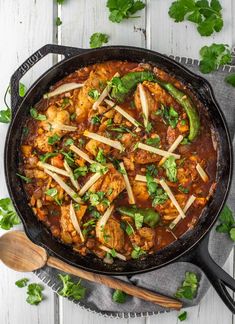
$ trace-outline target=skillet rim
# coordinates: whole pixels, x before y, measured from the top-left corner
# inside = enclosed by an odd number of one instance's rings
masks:
[[[216,221],[225,203],[231,185],[233,166],[233,152],[231,139],[230,137],[227,123],[223,113],[216,99],[211,85],[207,80],[191,71],[187,68],[171,58],[157,52],[139,47],[123,46],[107,46],[97,49],[77,49],[78,53],[64,59],[45,71],[32,85],[27,92],[21,103],[19,104],[10,124],[8,130],[5,142],[4,155],[4,168],[7,187],[14,206],[23,224],[26,234],[33,242],[42,246],[50,253],[52,253],[62,260],[74,266],[91,272],[109,275],[131,275],[143,273],[155,270],[178,260],[187,254],[199,244],[205,235],[209,232]],[[169,62],[169,64],[175,66],[187,74],[193,80],[201,81],[202,85],[201,87],[209,96],[221,119],[225,133],[229,152],[229,172],[227,176],[227,181],[226,186],[221,204],[217,209],[216,214],[210,222],[206,229],[201,230],[196,241],[177,255],[169,260],[157,265],[133,271],[104,271],[90,268],[77,264],[72,261],[65,258],[54,251],[44,243],[38,241],[38,238],[33,236],[29,229],[25,219],[19,210],[17,204],[19,203],[15,201],[14,195],[9,178],[10,171],[7,164],[8,146],[11,139],[11,133],[18,114],[22,108],[31,92],[44,77],[59,67],[78,57],[91,52],[95,55],[95,54],[105,50],[118,50],[137,51],[145,55],[148,53],[163,59]],[[96,59],[98,63],[100,60]],[[181,250],[184,249],[182,245]]]

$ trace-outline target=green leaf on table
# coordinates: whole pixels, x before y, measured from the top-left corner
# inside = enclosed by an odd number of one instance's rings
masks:
[[[229,75],[225,77],[225,80],[226,82],[234,87],[235,87],[235,73],[231,73],[233,74],[229,74]]]
[[[186,311],[182,312],[182,313],[178,315],[178,319],[181,321],[183,321],[187,319],[187,312]]]
[[[55,22],[56,26],[61,26],[62,25],[62,21],[60,17],[56,17],[56,18]]]
[[[14,226],[20,224],[20,220],[14,208],[10,198],[3,198],[5,199],[0,199],[0,228],[6,230],[8,230]]]
[[[117,303],[121,303],[122,304],[126,302],[127,294],[122,291],[118,289],[116,289],[113,294],[112,296],[112,300]]]
[[[219,218],[220,224],[216,226],[216,231],[220,233],[226,233],[230,236],[231,240],[235,241],[235,223],[232,211],[230,209],[226,204],[220,214]]]
[[[103,44],[108,43],[109,37],[107,34],[101,33],[95,33],[91,35],[90,40],[90,47],[93,48],[97,48],[102,46]]]
[[[165,164],[164,162],[163,166],[166,171],[167,178],[172,182],[177,182],[177,166],[175,160],[176,159],[172,156],[170,156],[170,157],[166,159]]]
[[[218,0],[210,0],[212,1],[202,0],[199,1],[195,0],[175,0],[171,5],[168,12],[169,16],[174,19],[175,22],[181,22],[187,20],[197,25],[197,29],[201,36],[209,36],[215,32],[219,32],[223,27],[222,6]]]
[[[196,296],[197,291],[199,283],[198,279],[196,274],[192,272],[186,272],[185,274],[185,278],[183,282],[181,287],[179,287],[175,295],[175,297],[179,298],[183,298],[191,300]]]
[[[37,305],[43,300],[43,296],[42,293],[43,289],[44,289],[42,285],[35,283],[31,283],[33,284],[29,284],[28,287],[27,292],[28,296],[26,300],[29,304],[33,305]]]
[[[80,281],[79,281],[75,283],[71,278],[69,275],[65,275],[59,274],[59,278],[61,281],[63,285],[63,286],[59,292],[60,295],[64,297],[70,297],[76,299],[74,300],[79,300],[85,297],[86,288],[82,286]]]
[[[9,123],[11,120],[12,115],[11,112],[10,108],[6,108],[8,109],[2,110],[0,112],[0,123]]]
[[[15,285],[20,288],[26,287],[29,280],[30,279],[24,278],[21,279],[15,282]]]
[[[131,15],[133,15],[138,11],[143,9],[146,6],[144,2],[139,0],[108,0],[106,5],[110,12],[109,19],[109,20],[113,22],[120,23],[123,19],[134,18],[138,18]]]
[[[220,67],[220,66],[231,63],[232,59],[231,51],[230,50],[228,45],[224,44],[217,44],[213,43],[213,44],[209,46],[205,46],[200,49],[200,56],[201,58],[199,66],[201,72],[205,74],[214,71]]]

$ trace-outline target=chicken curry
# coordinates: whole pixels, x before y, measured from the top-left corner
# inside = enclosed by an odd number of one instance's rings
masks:
[[[186,86],[164,71],[150,64],[121,61],[109,61],[82,68],[67,76],[52,87],[35,106],[30,108],[30,116],[26,122],[22,136],[21,147],[22,160],[19,169],[19,176],[23,179],[30,205],[37,218],[49,228],[53,236],[83,255],[93,253],[107,263],[112,263],[116,257],[122,260],[143,258],[158,251],[176,240],[188,230],[194,227],[216,186],[217,154],[216,141],[212,135],[211,124],[203,106]]]

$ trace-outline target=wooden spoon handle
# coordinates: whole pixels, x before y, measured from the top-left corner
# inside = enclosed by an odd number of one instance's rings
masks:
[[[49,257],[47,261],[47,265],[51,267],[55,268],[74,275],[79,277],[90,281],[99,283],[114,289],[119,289],[128,294],[150,302],[154,303],[163,307],[168,308],[179,310],[182,306],[182,303],[180,301],[158,294],[146,289],[137,287],[125,282],[108,276],[96,274],[94,273],[88,272],[84,270],[76,268],[54,257]]]

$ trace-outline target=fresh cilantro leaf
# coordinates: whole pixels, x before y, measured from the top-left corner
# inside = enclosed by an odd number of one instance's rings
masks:
[[[152,131],[153,127],[151,123],[152,122],[148,122],[146,128],[146,132],[149,133]]]
[[[161,205],[165,203],[168,199],[168,197],[167,193],[162,190],[164,189],[158,188],[156,192],[156,193],[153,198],[152,205],[154,207],[156,207],[156,205]]]
[[[170,127],[175,128],[178,123],[179,120],[177,111],[171,106],[171,107],[164,106],[162,103],[161,108],[161,110],[158,110],[157,113],[162,116],[163,120],[166,124],[172,126]]]
[[[169,181],[173,182],[177,182],[177,166],[175,160],[176,159],[172,156],[170,156],[165,162],[163,165],[164,169],[165,167],[167,178],[168,176]]]
[[[121,304],[126,302],[127,294],[122,291],[118,289],[116,289],[113,294],[112,296],[112,300],[117,303],[121,303]]]
[[[146,139],[146,144],[151,146],[158,147],[159,147],[160,142],[160,138],[158,135],[157,137],[151,138]]]
[[[134,259],[139,259],[140,257],[141,256],[146,254],[147,253],[138,246],[134,246],[134,248],[131,254],[131,257]]]
[[[88,93],[88,94],[92,99],[97,100],[100,96],[100,92],[96,89],[91,89]]]
[[[228,46],[229,45],[221,44],[216,44],[214,43],[210,46],[205,46],[201,48],[200,52],[201,60],[199,66],[201,72],[205,74],[214,71],[219,67],[223,65],[231,63],[232,59],[231,51],[230,50]]]
[[[91,35],[90,40],[90,47],[92,48],[96,48],[101,47],[104,43],[108,43],[109,37],[107,34],[101,33],[93,33],[95,34]]]
[[[102,174],[106,173],[107,169],[107,167],[103,166],[98,163],[92,163],[90,166],[90,171],[94,173],[98,173]]]
[[[233,74],[228,74],[230,75],[226,76],[225,80],[226,82],[234,87],[235,87],[235,73],[231,73]]]
[[[180,191],[186,194],[189,193],[189,189],[184,187],[181,185],[180,184],[178,188],[179,190]]]
[[[215,32],[219,32],[223,27],[223,20],[221,11],[222,9],[220,2],[217,0],[211,0],[210,2],[207,0],[175,0],[171,5],[168,12],[170,17],[174,19],[175,22],[182,22],[183,20],[187,20],[196,24],[197,25],[197,29],[201,36],[209,36]]]
[[[127,227],[126,225],[125,230],[128,235],[129,236],[135,233],[135,232],[132,226],[128,221],[127,223]]]
[[[64,143],[65,146],[72,146],[70,145],[74,144],[74,140],[72,138],[68,138]]]
[[[110,21],[119,23],[124,19],[133,18],[137,18],[132,16],[134,14],[138,11],[143,9],[144,7],[145,9],[145,5],[142,1],[138,0],[137,1],[133,0],[108,0],[106,5],[109,9],[110,13],[109,18]]]
[[[106,159],[102,149],[99,149],[98,154],[97,152],[96,160],[98,163],[105,164],[106,163]]]
[[[178,289],[175,295],[175,297],[179,298],[183,298],[192,300],[196,295],[198,287],[199,282],[196,274],[192,272],[186,272],[185,274],[185,278],[183,282],[181,287],[179,288]]]
[[[27,292],[28,296],[26,300],[29,304],[33,305],[37,305],[43,300],[43,296],[42,293],[43,289],[44,289],[42,285],[34,283],[30,284],[28,286]]]
[[[117,253],[113,247],[110,251],[110,253],[112,257],[116,257],[117,255]]]
[[[30,279],[24,278],[21,279],[15,282],[15,285],[20,288],[26,287],[29,280]]]
[[[75,300],[79,300],[85,297],[86,288],[82,286],[80,281],[79,281],[76,283],[73,281],[69,275],[65,275],[59,274],[59,278],[62,282],[63,286],[61,290],[59,292],[60,295],[64,297],[71,297],[75,299]]]
[[[93,125],[97,125],[101,123],[101,122],[100,118],[96,115],[91,117],[91,122]]]
[[[186,311],[182,312],[182,313],[178,315],[178,319],[181,321],[183,321],[187,319],[187,312]]]
[[[16,173],[17,176],[27,183],[33,182],[32,181],[32,179],[24,176],[20,174]]]
[[[146,174],[147,185],[147,189],[150,196],[152,200],[152,206],[155,207],[155,206],[160,204],[164,204],[168,198],[168,197],[167,193],[162,190],[164,189],[158,188],[158,184],[154,181],[154,179],[148,170]]]
[[[22,83],[20,81],[19,86],[19,95],[20,97],[24,97],[27,90],[26,86]]]
[[[46,120],[47,118],[45,115],[41,114],[40,115],[36,109],[32,107],[31,109],[30,107],[30,113],[31,117],[32,117],[37,120],[42,121]]]
[[[58,190],[55,188],[52,188],[48,189],[46,192],[45,190],[45,194],[49,196],[54,199],[56,203],[57,203],[60,207],[62,203],[61,200],[58,199]]]
[[[56,17],[55,23],[57,27],[58,26],[62,25],[62,21],[60,17]]]
[[[2,110],[0,112],[0,123],[9,123],[11,120],[12,115],[11,112],[10,108],[6,108],[8,109]]]
[[[6,230],[8,230],[14,226],[20,224],[20,220],[17,214],[16,213],[10,198],[3,198],[5,199],[0,199],[0,228]]]
[[[136,229],[140,229],[141,228],[143,224],[144,216],[139,213],[135,213],[134,216],[134,218]]]
[[[54,136],[48,137],[48,143],[49,145],[53,145],[59,141],[60,140],[60,136],[57,134],[52,135]]]
[[[88,167],[86,166],[81,166],[74,170],[74,175],[75,179],[77,179],[81,176],[85,176],[88,172]]]
[[[72,121],[76,119],[76,113],[75,112],[70,115],[70,120]]]
[[[49,153],[46,153],[42,155],[39,156],[39,160],[44,163],[49,159],[49,158],[54,157],[58,155],[58,153],[53,153],[47,152]]]
[[[153,164],[149,164],[151,165],[147,165],[146,168],[148,173],[152,176],[156,176],[158,173],[158,171],[155,165]]]

